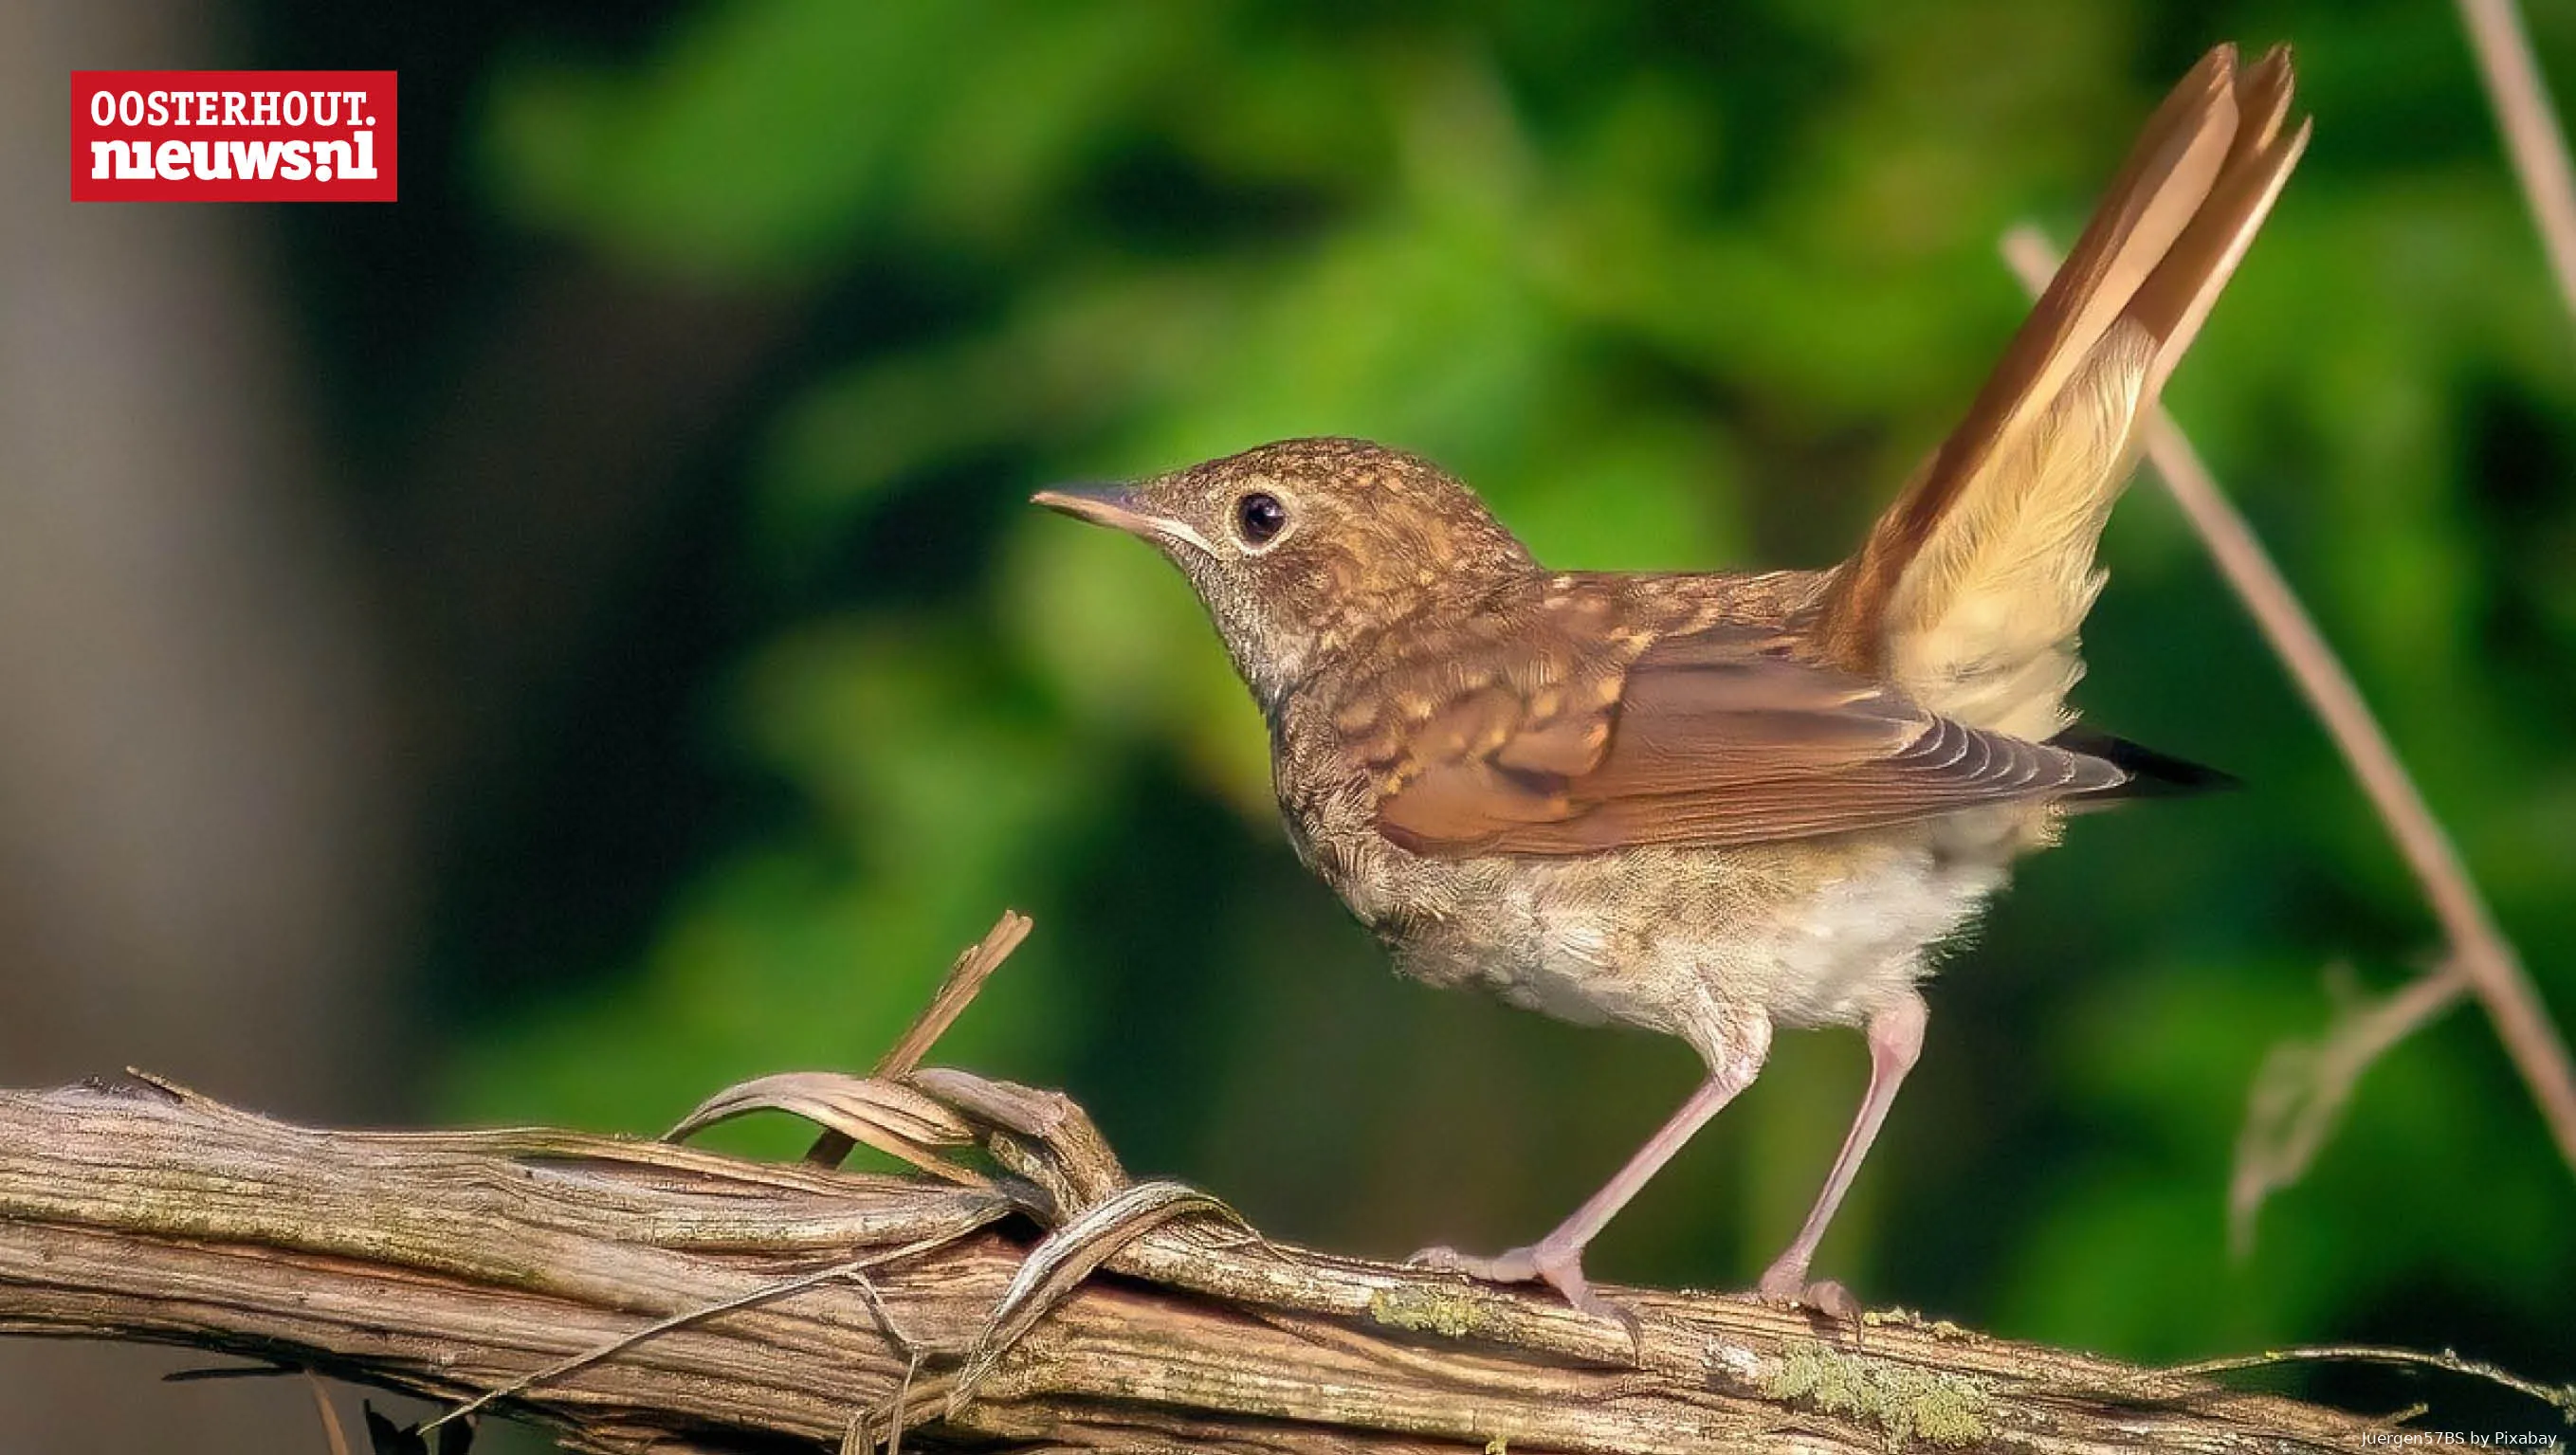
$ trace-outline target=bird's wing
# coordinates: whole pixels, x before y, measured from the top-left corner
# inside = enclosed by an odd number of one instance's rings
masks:
[[[2211,51],[2160,107],[2089,224],[1964,418],[1839,573],[1818,620],[1818,640],[1827,659],[1870,678],[1890,680],[1926,706],[1979,726],[2044,740],[2071,721],[2063,698],[2080,673],[2073,638],[2103,579],[2094,569],[2094,543],[2133,463],[2137,429],[2260,225],[2305,144],[2309,125],[2288,126],[2293,76],[2285,49],[2240,70],[2232,47]]]
[[[1738,845],[1869,829],[1979,805],[2112,789],[2129,776],[2102,759],[1960,725],[1853,675],[1794,659],[1773,629],[1721,625],[1659,636],[1630,630],[1563,630],[1541,625],[1512,637],[1510,650],[1469,671],[1437,664],[1375,686],[1368,715],[1345,715],[1345,746],[1377,785],[1379,830],[1400,847],[1439,858],[1494,854],[1567,855],[1633,845]]]

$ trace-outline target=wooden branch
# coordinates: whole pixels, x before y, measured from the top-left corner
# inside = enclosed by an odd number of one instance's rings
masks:
[[[998,1440],[1032,1447],[1371,1452],[1493,1449],[1676,1452],[1763,1445],[1865,1453],[1931,1446],[2063,1452],[2376,1450],[2388,1427],[2310,1405],[1891,1315],[1844,1326],[1734,1296],[1610,1290],[1637,1318],[1633,1331],[1538,1295],[1263,1242],[1198,1193],[1126,1179],[1080,1110],[1062,1097],[936,1069],[902,1082],[845,1081],[922,1097],[972,1128],[993,1164],[975,1183],[750,1162],[681,1146],[540,1130],[357,1134],[286,1126],[141,1077],[0,1096],[0,1332],[152,1341],[220,1350],[455,1402],[497,1396],[496,1410],[550,1424],[578,1451],[872,1449],[900,1420],[908,1450]]]

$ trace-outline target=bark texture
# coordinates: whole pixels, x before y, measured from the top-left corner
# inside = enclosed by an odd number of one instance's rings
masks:
[[[902,1426],[906,1449],[971,1446],[1269,1451],[1900,1449],[2275,1451],[2376,1449],[2388,1426],[2311,1405],[1896,1316],[1841,1326],[1733,1296],[1614,1289],[1635,1327],[1585,1316],[1540,1296],[1268,1242],[1209,1197],[1171,1183],[1130,1183],[1080,1110],[1058,1095],[933,1069],[902,1078],[786,1077],[718,1099],[711,1114],[790,1105],[869,1142],[904,1141],[933,1172],[892,1176],[750,1162],[679,1145],[539,1130],[409,1133],[325,1131],[285,1125],[138,1076],[44,1092],[0,1092],[0,1332],[150,1341],[221,1350],[543,1421],[583,1452],[868,1449]]]

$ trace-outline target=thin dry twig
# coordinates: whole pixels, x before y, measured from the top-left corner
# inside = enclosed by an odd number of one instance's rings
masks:
[[[901,1455],[906,1412],[914,1380],[922,1364],[922,1355],[917,1351],[911,1353],[887,1412],[887,1433],[884,1441],[885,1455]],[[858,1455],[874,1449],[877,1442],[873,1439],[874,1411],[862,1406],[853,1413],[839,1448],[839,1455]]]
[[[757,1112],[780,1111],[803,1117],[852,1146],[864,1144],[932,1174],[970,1186],[990,1185],[984,1175],[942,1156],[942,1149],[966,1146],[976,1139],[972,1128],[925,1093],[894,1081],[827,1072],[784,1072],[736,1084],[707,1099],[664,1134],[665,1141],[683,1141],[712,1125]],[[807,1159],[825,1164],[837,1163],[848,1147],[835,1156]]]
[[[912,1385],[926,1357],[925,1347],[903,1326],[874,1282],[862,1271],[852,1271],[848,1280],[858,1289],[870,1313],[893,1344],[906,1355],[907,1363],[887,1409],[886,1455],[900,1455]],[[841,1444],[841,1455],[853,1455],[873,1447],[873,1411],[863,1405],[854,1411]]]
[[[2576,1171],[2576,1067],[2510,942],[2502,934],[2457,853],[2344,667],[2274,562],[2166,412],[2159,406],[2145,424],[2146,453],[2220,569],[2248,610],[2373,803],[2422,889],[2448,941],[2448,958],[2480,1001],[2549,1126],[2563,1159]],[[2057,251],[2036,228],[2025,226],[2008,231],[2002,245],[2007,261],[2035,295],[2057,266]]]
[[[774,1281],[736,1296],[697,1305],[656,1320],[457,1405],[418,1427],[423,1433],[475,1414],[497,1402],[519,1399],[536,1388],[554,1383],[666,1334],[721,1315],[764,1305],[830,1283],[863,1276],[867,1270],[931,1252],[955,1240],[943,1234],[858,1258],[826,1269]]]
[[[983,938],[958,955],[930,1000],[897,1042],[881,1057],[871,1073],[875,1081],[893,1083],[909,1074],[976,997],[987,980],[1026,938],[1033,924],[1029,917],[1015,910],[1006,909]],[[805,1161],[820,1166],[838,1166],[863,1139],[828,1123],[806,1154]],[[931,1163],[917,1163],[932,1171]]]
[[[330,1455],[352,1455],[344,1427],[321,1380],[308,1369],[302,1375],[323,1428]]]
[[[1033,924],[1029,917],[1015,910],[1006,910],[984,937],[959,955],[923,1010],[899,1040],[882,1056],[871,1074],[882,1080],[898,1080],[914,1071],[928,1052],[978,994],[987,980],[1027,937]]]
[[[2357,1344],[2297,1345],[2252,1355],[2220,1357],[2154,1371],[2164,1377],[2192,1378],[2293,1364],[2323,1362],[2368,1363],[2436,1370],[2488,1382],[2554,1407],[2568,1423],[2576,1424],[2576,1384],[2549,1385],[2523,1377],[2486,1361],[2469,1359],[2448,1348],[2437,1353],[2390,1346]]]
[[[2393,993],[2343,1011],[2316,1042],[2288,1041],[2272,1048],[2255,1078],[2231,1176],[2229,1196],[2231,1246],[2240,1258],[2251,1251],[2258,1211],[2271,1194],[2298,1181],[2328,1139],[2362,1074],[2390,1049],[2456,1003],[2469,989],[2456,964],[2448,962]]]
[[[2457,0],[2516,173],[2531,210],[2565,305],[2576,316],[2576,171],[2517,5],[2511,0]]]
[[[1177,1182],[1151,1181],[1133,1184],[1065,1222],[1031,1250],[1001,1297],[977,1340],[963,1360],[948,1400],[951,1412],[962,1409],[998,1365],[1013,1344],[1121,1248],[1157,1226],[1187,1214],[1211,1215],[1250,1231],[1236,1212],[1213,1195]]]

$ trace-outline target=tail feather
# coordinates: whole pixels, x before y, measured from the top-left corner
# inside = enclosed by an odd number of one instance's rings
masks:
[[[2072,727],[2050,738],[2049,745],[2107,761],[2129,775],[2124,784],[2068,802],[2070,807],[2131,798],[2193,796],[2242,788],[2242,781],[2229,773],[2163,753],[2106,733]]]
[[[2240,72],[2233,48],[2219,47],[2194,68],[2152,117],[2119,177],[1962,421],[1874,528],[1859,554],[1839,569],[1822,605],[1817,634],[1829,659],[1850,669],[1888,677],[1926,706],[1971,725],[2040,741],[2073,720],[2063,699],[2083,671],[2074,651],[2076,631],[2104,581],[2093,562],[2098,535],[2133,465],[2138,427],[2270,208],[2307,139],[2307,124],[2286,131],[2293,77],[2285,49]]]

